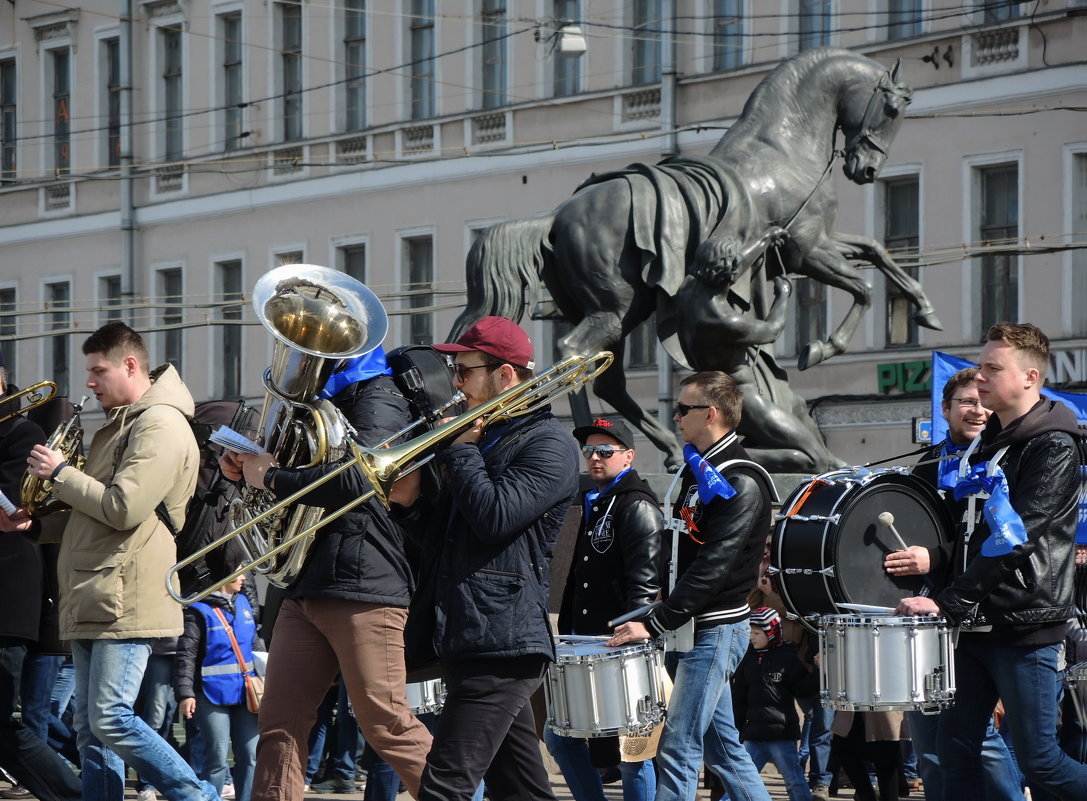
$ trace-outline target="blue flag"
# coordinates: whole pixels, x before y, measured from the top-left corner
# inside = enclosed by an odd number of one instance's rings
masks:
[[[975,466],[955,484],[953,492],[956,500],[961,500],[969,494],[984,492],[991,496],[984,502],[983,513],[990,530],[990,536],[982,543],[981,554],[987,557],[1006,556],[1016,546],[1027,542],[1027,534],[1021,518],[1011,505],[1007,479],[1001,467],[995,466],[990,475],[987,464],[980,464]]]
[[[688,444],[683,448],[684,461],[690,468],[697,482],[699,498],[703,504],[707,504],[716,497],[721,497],[727,500],[736,494],[735,490],[713,465],[703,458],[693,445]]]

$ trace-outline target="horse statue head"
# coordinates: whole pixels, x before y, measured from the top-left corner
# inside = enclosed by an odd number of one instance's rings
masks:
[[[892,142],[903,120],[905,109],[912,99],[912,91],[909,86],[898,81],[899,64],[897,60],[892,69],[882,74],[877,84],[873,87],[862,114],[856,115],[856,106],[846,108],[841,114],[840,126],[845,137],[844,154],[844,172],[849,179],[858,184],[871,183],[876,179],[885,162]]]

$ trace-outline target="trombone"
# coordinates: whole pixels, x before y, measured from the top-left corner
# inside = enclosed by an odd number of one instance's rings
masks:
[[[0,402],[0,409],[11,407],[8,411],[0,413],[0,422],[4,422],[13,417],[31,410],[52,400],[57,395],[57,385],[54,381],[44,380],[4,397]],[[24,407],[19,408],[19,400],[25,395],[29,403]]]
[[[215,589],[273,558],[281,552],[375,496],[388,508],[392,484],[422,464],[413,462],[434,449],[443,441],[472,426],[476,420],[483,418],[483,429],[532,413],[593,380],[610,366],[614,358],[612,352],[602,351],[592,356],[570,356],[539,375],[510,389],[419,436],[395,447],[364,448],[353,441],[348,442],[352,456],[321,477],[171,567],[166,576],[166,590],[174,600],[186,605],[203,599]],[[242,566],[213,586],[189,596],[183,596],[172,587],[172,579],[177,572],[286,507],[299,501],[303,496],[353,467],[360,469],[371,485],[371,489]]]

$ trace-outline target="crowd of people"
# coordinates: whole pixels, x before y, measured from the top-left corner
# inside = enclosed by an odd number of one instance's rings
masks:
[[[1082,799],[1087,787],[1084,722],[1061,696],[1062,667],[1077,658],[1073,581],[1083,442],[1073,413],[1040,394],[1049,360],[1049,340],[1033,325],[1001,323],[990,330],[977,367],[952,376],[942,396],[949,437],[922,456],[914,473],[938,490],[958,526],[944,545],[895,550],[883,562],[889,576],[927,575],[933,593],[901,599],[897,615],[940,616],[957,628],[955,702],[938,713],[828,710],[820,703],[818,640],[794,621],[767,566],[776,487],[738,438],[743,396],[726,372],[700,372],[683,378],[673,419],[685,443],[683,468],[662,502],[635,468],[635,437],[621,420],[605,416],[568,431],[545,404],[501,421],[481,417],[449,434],[429,468],[408,473],[393,486],[386,505],[372,497],[323,528],[277,610],[257,712],[260,605],[243,575],[183,608],[164,591],[176,554],[174,539],[196,486],[200,451],[191,431],[194,401],[173,366],[151,369],[140,335],[122,323],[109,323],[84,341],[88,384],[106,415],[79,468],[46,442],[44,429],[19,414],[0,422],[0,490],[15,506],[0,513],[0,606],[9,611],[0,621],[0,765],[15,783],[0,796],[120,801],[131,769],[140,799],[298,801],[308,789],[354,792],[357,753],[365,749],[367,799],[391,801],[400,790],[421,801],[555,799],[540,744],[551,754],[576,801],[602,801],[609,773],[621,780],[624,801],[692,801],[705,779],[715,800],[770,801],[760,770],[776,764],[791,801],[823,801],[847,781],[861,801],[887,801],[916,791],[929,801],[988,799]],[[558,616],[558,638],[597,637],[603,650],[662,640],[671,690],[653,749],[631,755],[618,736],[574,737],[557,720],[538,721],[532,703],[556,655],[549,606],[550,563],[570,508],[580,519]],[[526,332],[508,319],[487,316],[453,343],[437,344],[470,411],[535,379],[534,353]],[[340,366],[326,393],[363,445],[375,446],[411,424],[412,413],[380,348]],[[275,454],[223,452],[219,463],[224,477],[287,499],[332,469],[278,464]],[[363,473],[350,469],[302,495],[303,504],[334,509],[371,489]],[[439,716],[416,714],[407,698],[409,669],[441,677],[444,695]],[[43,480],[65,512],[37,517],[18,507],[23,472]],[[64,656],[46,649],[42,625],[53,607]],[[331,744],[323,784],[316,784],[325,740]],[[171,742],[176,719],[185,722],[185,744]]]

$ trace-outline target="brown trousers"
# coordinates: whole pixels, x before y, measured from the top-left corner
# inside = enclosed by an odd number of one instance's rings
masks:
[[[276,621],[269,658],[264,695],[259,716],[259,735],[251,801],[299,801],[303,798],[309,734],[315,722],[318,705],[341,672],[359,725],[366,740],[394,769],[415,797],[432,740],[429,731],[411,712],[406,701],[403,635],[407,609],[332,598],[285,599]]]

